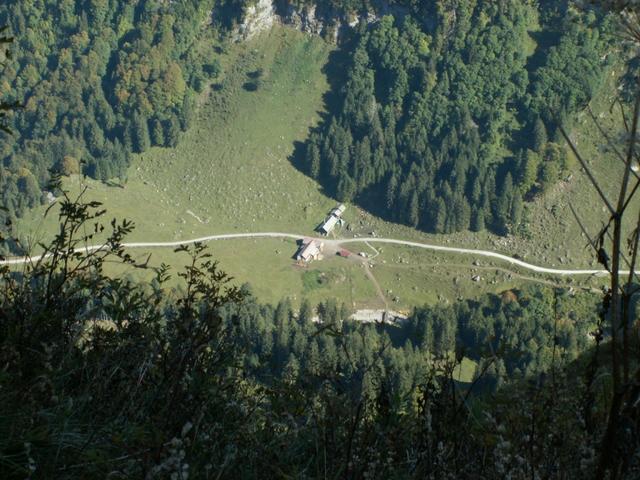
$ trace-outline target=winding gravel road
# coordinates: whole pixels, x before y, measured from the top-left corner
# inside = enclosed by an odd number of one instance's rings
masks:
[[[535,272],[563,276],[594,275],[607,275],[608,271],[599,269],[558,269],[539,266],[502,254],[493,251],[463,248],[452,247],[394,239],[382,238],[363,237],[350,239],[329,239],[325,238],[319,239],[328,244],[334,246],[352,243],[364,243],[364,242],[405,246],[429,250],[471,255],[492,258]],[[145,248],[157,248],[176,247],[183,245],[220,240],[255,238],[287,238],[297,240],[312,237],[296,234],[273,232],[264,232],[260,233],[243,233],[214,235],[181,241],[167,242],[144,242],[124,243],[125,247],[130,249]],[[0,261],[0,265],[14,265],[23,264],[29,261],[29,257],[16,257]],[[102,248],[99,246],[88,246],[85,251],[92,251]],[[31,261],[38,261],[42,256],[32,256]],[[622,271],[621,274],[628,274],[628,271]]]

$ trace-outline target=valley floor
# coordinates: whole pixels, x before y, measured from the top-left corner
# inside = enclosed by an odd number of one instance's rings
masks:
[[[276,302],[284,297],[315,302],[332,296],[356,308],[379,308],[384,302],[401,311],[419,305],[479,296],[487,292],[499,292],[532,281],[587,288],[603,286],[603,279],[588,277],[554,278],[555,273],[587,269],[587,274],[599,269],[568,207],[571,201],[595,234],[603,217],[585,176],[579,172],[528,206],[526,234],[501,238],[486,232],[432,235],[379,219],[352,205],[344,215],[349,228],[340,232],[355,249],[365,239],[380,242],[384,237],[393,241],[379,247],[380,255],[365,269],[362,262],[345,262],[335,256],[303,267],[292,260],[296,236],[313,236],[315,228],[336,204],[314,181],[295,168],[291,159],[295,151],[323,117],[329,84],[324,71],[335,48],[319,38],[278,26],[247,43],[230,46],[222,58],[224,75],[202,98],[196,121],[175,149],[154,148],[136,157],[122,186],[105,184],[78,177],[67,179],[66,187],[74,194],[87,187],[86,199],[101,201],[110,217],[132,219],[137,227],[126,242],[180,243],[189,238],[268,231],[297,233],[289,238],[247,238],[214,244],[212,254],[238,282],[250,281],[261,301]],[[598,137],[585,114],[579,120],[574,139],[587,156],[594,158],[592,169],[604,174],[607,192],[613,192],[618,164],[596,147]],[[44,207],[32,212],[16,226],[28,246],[44,241],[56,230],[55,208],[43,219]],[[151,265],[170,264],[179,269],[186,259],[168,248],[143,247],[135,255],[146,256],[145,248],[152,252]],[[607,126],[615,127],[615,120],[607,115],[609,99],[605,93],[592,105]],[[254,91],[245,85],[260,71],[260,87]],[[215,40],[209,38],[202,48],[216,48]],[[494,258],[473,262],[482,252]],[[145,277],[139,270],[126,270],[126,274]],[[417,249],[415,244],[429,244],[432,250]],[[540,267],[537,271],[525,272],[527,265]]]

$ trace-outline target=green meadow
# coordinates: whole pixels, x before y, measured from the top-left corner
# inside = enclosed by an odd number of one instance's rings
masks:
[[[184,240],[210,235],[240,232],[281,232],[310,235],[337,201],[325,195],[317,183],[296,169],[290,160],[297,142],[303,142],[326,110],[325,95],[329,88],[324,69],[335,47],[318,38],[279,26],[245,43],[226,47],[222,54],[223,75],[201,98],[193,126],[184,133],[177,148],[155,148],[135,157],[125,182],[106,184],[79,177],[65,179],[65,186],[73,195],[86,188],[85,199],[103,202],[109,217],[131,219],[137,227],[126,241],[160,242]],[[260,300],[274,302],[284,297],[316,301],[333,296],[356,308],[383,304],[374,277],[390,308],[407,310],[416,305],[477,296],[487,291],[497,292],[531,281],[568,285],[568,279],[553,279],[497,265],[474,266],[472,256],[422,252],[400,247],[384,247],[381,255],[370,262],[369,275],[360,261],[332,257],[301,268],[292,258],[296,246],[292,240],[255,239],[212,242],[211,251],[222,267],[242,283],[249,280]],[[339,233],[345,237],[372,235],[471,248],[490,249],[541,265],[562,268],[584,268],[594,264],[592,252],[585,248],[586,241],[568,208],[572,201],[588,228],[595,232],[605,218],[598,200],[585,175],[577,170],[573,176],[527,206],[527,224],[520,235],[501,238],[485,232],[434,236],[379,219],[351,205],[344,216],[350,228]],[[574,137],[596,174],[604,178],[605,189],[613,198],[616,176],[621,166],[611,153],[600,150],[596,126],[583,114],[577,121]],[[27,245],[47,240],[56,227],[56,208],[44,218],[45,207],[33,211],[16,226]],[[167,247],[132,252],[141,260],[151,253],[150,265],[171,264],[177,269],[186,259]],[[606,87],[592,106],[606,127],[615,128],[619,123],[615,114],[608,113],[611,98]],[[576,279],[570,284],[590,286],[599,283],[588,279]],[[216,40],[206,39],[199,48],[215,49]],[[150,278],[150,274],[137,269],[127,271],[133,276]],[[124,267],[112,265],[115,272]]]

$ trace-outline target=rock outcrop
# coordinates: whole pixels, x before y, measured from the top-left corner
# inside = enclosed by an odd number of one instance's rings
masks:
[[[273,0],[259,0],[256,4],[247,8],[244,15],[242,22],[238,27],[235,33],[236,40],[246,40],[263,31],[270,29],[278,19],[274,6]]]
[[[347,29],[357,26],[360,21],[371,23],[378,21],[380,16],[374,13],[358,16],[353,14],[347,15],[334,11],[327,11],[319,12],[316,5],[309,5],[301,7],[289,5],[278,10],[275,5],[273,0],[258,0],[256,4],[246,9],[242,21],[233,33],[236,41],[247,40],[259,33],[268,30],[276,23],[287,25],[306,33],[332,38],[337,42],[341,34]],[[383,3],[378,11],[384,14],[405,15],[407,12],[396,7],[392,8]]]
[[[325,20],[317,18],[316,13],[317,7],[314,5],[305,7],[299,12],[294,6],[289,5],[288,10],[283,20],[283,22],[303,32],[312,34],[321,35],[325,28]]]

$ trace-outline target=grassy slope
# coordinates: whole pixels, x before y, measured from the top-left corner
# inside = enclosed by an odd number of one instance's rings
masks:
[[[129,240],[159,241],[185,239],[218,233],[276,231],[310,234],[335,202],[323,194],[316,183],[295,169],[288,160],[296,141],[303,141],[323,112],[323,95],[328,87],[322,69],[332,48],[319,39],[278,27],[245,44],[232,46],[223,58],[225,74],[220,87],[202,99],[198,117],[175,150],[155,148],[135,158],[124,189],[87,180],[88,198],[104,201],[110,216],[133,219],[138,227]],[[430,235],[383,221],[351,206],[345,215],[354,230],[343,235],[376,233],[382,236],[516,253],[540,265],[582,267],[588,265],[591,257],[583,247],[585,242],[567,210],[568,198],[576,203],[594,229],[599,223],[600,210],[583,174],[575,174],[569,183],[564,182],[530,206],[530,239],[498,238],[487,233],[475,234],[467,232],[450,236]],[[250,281],[260,300],[275,302],[286,295],[298,300],[306,295],[313,301],[334,296],[354,306],[379,305],[376,289],[359,264],[336,258],[315,263],[307,269],[325,272],[324,282],[309,282],[309,276],[290,259],[296,247],[291,241],[261,240],[215,242],[211,249],[221,265],[241,282]],[[490,262],[474,268],[471,256],[445,255],[387,246],[371,270],[391,304],[396,308],[478,295],[488,291],[496,292],[529,280],[500,271]],[[46,237],[55,227],[55,218],[42,219],[43,209],[38,209],[18,225],[19,233],[36,241]],[[576,136],[581,147],[589,154],[596,152],[592,125],[580,123]],[[168,249],[154,249],[151,263],[158,266],[162,261],[179,267],[183,260]],[[263,71],[259,90],[251,92],[242,87],[259,68]],[[605,155],[593,168],[611,179],[612,159]],[[605,94],[594,105],[597,111],[607,111]],[[80,189],[80,178],[67,182],[72,192]],[[474,274],[481,274],[481,282],[471,281]],[[395,305],[390,301],[397,296],[400,301]],[[611,122],[606,113],[602,121]],[[212,42],[202,48],[214,48]]]
[[[111,217],[132,219],[137,228],[127,240],[177,240],[218,233],[256,231],[281,231],[313,234],[313,230],[336,203],[321,193],[317,184],[291,166],[288,160],[295,141],[305,141],[309,128],[318,123],[328,85],[321,71],[332,48],[319,38],[306,36],[288,29],[277,28],[246,44],[232,46],[223,60],[227,71],[218,88],[211,91],[203,102],[195,124],[184,136],[176,149],[155,148],[135,158],[124,189],[78,178],[69,179],[66,185],[74,194],[83,186],[88,187],[87,199],[103,201]],[[328,297],[337,297],[355,306],[364,305],[375,299],[375,290],[357,264],[342,263],[333,259],[304,268],[295,265],[291,258],[296,249],[294,242],[274,240],[219,241],[211,248],[224,269],[233,274],[239,282],[251,281],[258,298],[275,303],[286,295],[298,300],[304,295],[315,302]],[[42,219],[43,209],[39,209],[19,223],[18,231],[32,243],[46,238],[56,225],[54,214]],[[168,249],[153,249],[151,263],[156,266],[163,262],[179,267],[185,259]],[[304,271],[321,269],[328,279],[316,288],[304,287]],[[263,70],[260,89],[253,92],[243,87],[258,68]],[[140,276],[139,270],[129,270],[133,276]],[[141,258],[146,254],[136,250],[134,254]]]
[[[134,158],[125,188],[112,187],[88,180],[89,196],[104,202],[112,216],[133,219],[138,227],[129,240],[155,239],[173,240],[220,232],[294,229],[310,233],[334,202],[320,194],[318,185],[291,167],[287,160],[294,142],[304,140],[310,127],[319,121],[318,109],[322,107],[322,96],[327,87],[321,68],[327,61],[329,47],[318,38],[306,37],[289,30],[278,29],[247,44],[233,46],[224,59],[229,68],[221,83],[221,89],[210,93],[199,112],[193,127],[185,133],[176,149],[155,148]],[[258,68],[263,68],[262,87],[256,92],[246,91],[243,86]],[[20,226],[25,232],[37,225],[42,212],[38,211]],[[73,192],[78,190],[77,178],[67,185]]]

